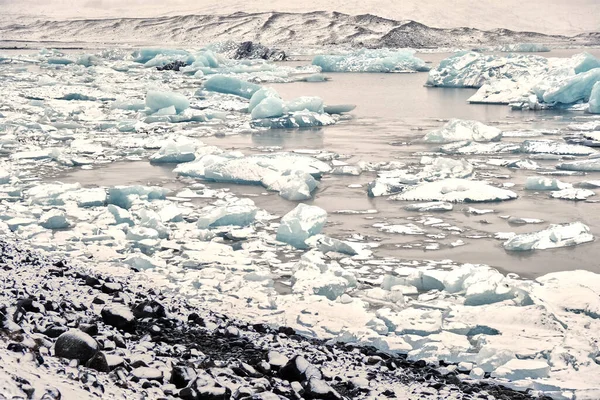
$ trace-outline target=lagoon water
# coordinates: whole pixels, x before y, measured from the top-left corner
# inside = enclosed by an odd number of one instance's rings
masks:
[[[595,117],[572,111],[512,111],[505,105],[469,105],[466,100],[476,91],[472,89],[427,88],[423,86],[427,73],[401,74],[379,74],[341,73],[328,75],[333,79],[324,83],[302,83],[270,84],[286,99],[304,95],[320,96],[329,104],[357,104],[351,119],[332,126],[315,129],[265,131],[258,134],[203,138],[204,143],[247,153],[258,152],[260,147],[277,146],[285,150],[319,150],[339,153],[349,165],[361,161],[374,162],[396,160],[406,163],[418,163],[421,152],[434,151],[436,146],[419,143],[419,139],[429,130],[440,126],[451,118],[472,119],[509,131],[521,130],[539,131],[538,139],[560,139],[561,131],[574,122],[583,122]],[[458,262],[487,264],[506,272],[513,272],[525,277],[534,277],[553,271],[585,269],[600,273],[600,244],[596,242],[571,248],[517,253],[504,251],[501,241],[492,238],[495,232],[530,232],[545,228],[548,224],[580,221],[588,225],[595,236],[600,236],[600,204],[591,201],[574,202],[549,198],[549,194],[522,190],[524,181],[536,172],[497,168],[489,171],[493,175],[489,180],[495,183],[515,183],[513,190],[519,194],[519,199],[509,202],[473,205],[478,208],[492,208],[495,213],[478,216],[462,212],[470,205],[457,204],[451,212],[427,214],[461,228],[462,232],[455,235],[447,233],[444,239],[435,239],[419,235],[404,235],[384,233],[372,226],[377,223],[406,224],[422,218],[424,213],[404,211],[405,202],[391,201],[384,197],[372,198],[367,197],[367,185],[377,174],[365,172],[359,176],[326,175],[311,203],[328,210],[329,218],[323,233],[343,240],[358,234],[379,245],[373,252],[378,256],[389,256],[410,260],[434,260],[451,259]],[[59,178],[66,182],[79,182],[86,186],[143,183],[158,183],[174,189],[185,187],[186,182],[179,180],[172,171],[175,166],[153,166],[144,161],[115,163],[91,170],[73,170]],[[230,187],[234,193],[252,197],[258,206],[274,214],[283,215],[296,205],[261,187],[207,183],[209,187]],[[513,226],[502,216],[541,218],[544,224]],[[600,173],[583,176],[558,177],[562,181],[574,183],[586,180],[600,179]],[[435,64],[448,55],[440,53],[420,54],[423,59]],[[377,214],[335,214],[339,210],[363,210],[376,209]],[[518,155],[469,156],[465,158],[480,161],[490,157],[518,159]],[[581,50],[562,50],[542,54],[546,56],[569,56]],[[426,226],[427,233],[435,235],[444,231]],[[425,250],[434,242],[440,242],[439,250]],[[535,161],[551,168],[557,161]],[[455,248],[449,244],[461,240],[466,244]],[[306,64],[308,59],[291,63],[295,65]],[[600,50],[590,50],[598,58]],[[504,138],[520,141],[524,138]],[[541,134],[554,131],[553,135]],[[362,187],[347,187],[358,184]]]

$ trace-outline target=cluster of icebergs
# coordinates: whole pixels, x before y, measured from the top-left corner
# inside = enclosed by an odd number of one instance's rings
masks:
[[[557,107],[579,107],[593,113],[598,113],[600,88],[597,84],[600,80],[600,61],[589,53],[581,53],[568,58],[548,58],[531,55],[510,54],[505,56],[490,55],[474,52],[459,52],[441,62],[439,66],[431,70],[426,85],[440,87],[457,87],[478,88],[477,92],[468,100],[472,103],[510,104],[514,108],[539,109]]]
[[[7,101],[0,111],[0,153],[7,158],[0,166],[0,233],[87,264],[92,256],[95,268],[107,268],[116,273],[123,264],[141,271],[131,279],[150,280],[170,293],[243,318],[289,326],[306,335],[375,346],[386,351],[407,353],[411,359],[443,360],[464,367],[475,380],[489,375],[519,389],[533,389],[558,398],[598,397],[600,368],[598,341],[600,277],[584,270],[550,274],[529,281],[485,266],[441,261],[409,261],[373,255],[378,243],[359,234],[336,238],[328,236],[328,212],[316,206],[291,201],[310,201],[328,174],[359,177],[363,174],[377,174],[363,196],[386,196],[413,216],[401,221],[371,221],[379,233],[418,237],[424,250],[438,251],[441,238],[451,238],[451,247],[466,246],[469,237],[464,228],[439,216],[459,208],[456,203],[491,203],[515,200],[521,195],[590,202],[600,181],[563,182],[556,176],[600,171],[600,157],[592,146],[505,131],[476,121],[451,120],[417,140],[430,151],[417,154],[415,160],[352,162],[329,152],[270,151],[251,154],[205,145],[199,137],[255,131],[263,129],[330,125],[339,121],[352,105],[326,105],[322,99],[308,96],[286,100],[262,83],[301,80],[323,81],[320,71],[402,72],[428,69],[411,51],[362,51],[340,56],[319,56],[313,61],[317,66],[293,68],[260,61],[229,60],[209,49],[196,52],[165,49],[143,49],[132,55],[117,51],[73,57],[47,52],[13,59],[0,66],[0,74],[8,79],[1,90]],[[504,85],[519,96],[536,94],[536,107],[587,101],[590,113],[598,106],[599,83],[591,84],[600,66],[595,58],[584,54],[560,61],[533,56],[496,57],[467,52],[445,60],[428,75],[431,86],[480,87],[478,94],[491,102],[506,95]],[[119,160],[147,160],[153,164],[171,164],[185,188],[172,191],[158,186],[134,185],[85,187],[79,184],[48,183],[44,174],[73,167],[88,169]],[[508,224],[534,227],[527,233],[496,233],[497,246],[510,252],[537,251],[585,244],[594,240],[593,232],[583,222],[506,217]],[[212,182],[261,186],[289,201],[284,215],[273,215],[249,198],[210,186]],[[567,128],[590,141],[600,140],[600,125],[594,120]],[[523,184],[499,183],[504,169],[528,174]],[[494,210],[460,206],[462,213],[493,216]],[[179,71],[156,71],[176,61],[182,65]],[[338,212],[375,214],[378,210]],[[35,64],[41,72],[29,72],[27,66]]]

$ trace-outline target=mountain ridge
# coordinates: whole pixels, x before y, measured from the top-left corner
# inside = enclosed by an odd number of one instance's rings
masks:
[[[485,30],[465,27],[451,28],[436,28],[411,20],[396,20],[369,14],[352,15],[333,11],[314,11],[304,13],[278,12],[261,12],[257,13],[237,12],[227,15],[201,15],[197,14],[148,18],[108,18],[61,20],[39,20],[26,22],[0,21],[0,36],[5,41],[15,40],[68,42],[73,41],[114,44],[119,43],[139,44],[156,43],[187,45],[191,42],[200,45],[227,40],[243,41],[250,40],[269,45],[306,47],[336,45],[376,48],[381,47],[412,47],[416,48],[443,47],[484,46],[525,42],[551,44],[600,45],[600,32],[581,33],[575,36],[549,35],[527,31],[515,31],[504,28]]]

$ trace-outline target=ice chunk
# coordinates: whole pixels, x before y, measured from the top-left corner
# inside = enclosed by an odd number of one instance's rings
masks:
[[[317,97],[303,96],[290,101],[285,104],[286,109],[290,112],[304,111],[305,110],[317,113],[324,113],[324,106],[322,98]]]
[[[327,217],[326,211],[318,207],[304,204],[299,204],[296,208],[285,215],[282,219],[278,229],[276,238],[280,241],[301,249],[308,248],[304,241],[309,237],[320,233],[326,221]]]
[[[232,94],[249,99],[251,99],[255,92],[261,89],[261,86],[234,78],[232,77],[220,75],[215,75],[210,78],[204,83],[204,87],[206,90],[228,94]]]
[[[600,68],[596,68],[586,72],[570,77],[556,85],[545,91],[543,95],[543,101],[547,103],[554,103],[571,104],[581,100],[587,101],[590,97],[593,86],[600,81]]]
[[[209,206],[199,211],[197,223],[198,228],[205,229],[213,227],[234,225],[235,226],[245,226],[251,224],[254,220],[258,210],[251,199],[238,199],[234,202],[219,206]]]
[[[590,155],[598,152],[597,151],[588,147],[584,146],[568,144],[560,141],[542,140],[526,140],[521,145],[519,151],[524,153],[543,154],[575,155]]]
[[[304,241],[309,246],[316,248],[323,253],[332,252],[336,252],[346,254],[353,256],[358,254],[357,250],[353,247],[351,243],[343,241],[333,238],[322,235],[317,235],[309,238]]]
[[[259,128],[281,129],[298,128],[306,128],[332,125],[336,123],[336,119],[328,114],[322,114],[309,111],[298,111],[279,118],[263,119],[257,119],[252,121],[251,126]]]
[[[70,225],[65,212],[57,209],[53,209],[41,215],[39,224],[43,227],[47,229],[64,229],[69,227]]]
[[[108,198],[107,200],[109,204],[113,204],[128,210],[136,199],[149,200],[164,199],[169,190],[161,187],[152,187],[137,185],[132,186],[117,186],[108,190]]]
[[[423,140],[429,143],[445,143],[469,140],[469,141],[482,142],[497,141],[501,139],[502,135],[502,131],[497,128],[488,126],[480,122],[467,120],[453,119],[442,127],[426,134]]]
[[[362,49],[342,55],[319,55],[314,58],[312,64],[320,66],[323,72],[417,72],[429,71],[429,68],[424,61],[414,56],[415,51],[407,49],[398,50],[384,49]]]
[[[261,183],[270,190],[278,191],[281,197],[291,201],[309,200],[312,196],[312,192],[317,188],[318,184],[317,182],[311,174],[301,171],[295,171],[289,170],[282,173],[279,171],[275,171],[262,177]]]
[[[187,57],[191,54],[184,50],[173,49],[153,48],[145,48],[134,51],[132,55],[135,62],[144,64],[151,60],[159,55],[163,55],[173,57],[174,59],[178,59],[183,57]]]
[[[506,44],[500,47],[496,50],[504,52],[551,52],[550,48],[542,44],[530,43],[518,43],[516,44]]]
[[[589,102],[589,106],[588,111],[591,113],[596,114],[600,114],[600,82],[596,82],[593,87],[590,95]]]
[[[279,94],[273,88],[263,87],[255,92],[250,99],[248,107],[248,111],[251,112],[264,100],[269,97],[280,98]]]
[[[324,112],[330,114],[340,114],[347,113],[353,111],[356,107],[356,105],[350,104],[341,104],[339,105],[325,105],[324,108]]]
[[[175,110],[180,113],[190,107],[190,104],[187,98],[183,95],[178,93],[170,92],[164,92],[153,90],[149,90],[146,95],[146,100],[145,104],[152,112],[156,112],[160,110],[171,106],[175,107]]]
[[[266,97],[252,110],[251,115],[252,119],[273,118],[279,117],[283,115],[284,111],[284,104],[281,98],[275,97]]]
[[[514,358],[491,373],[492,377],[510,380],[512,381],[524,379],[538,379],[547,377],[550,371],[550,367],[546,360],[515,359]]]
[[[495,187],[480,181],[474,181],[463,179],[456,179],[452,178],[435,182],[425,183],[419,185],[393,197],[394,200],[417,201],[433,201],[456,202],[488,202],[509,200],[517,198],[517,195],[512,191]]]
[[[510,239],[504,243],[504,249],[512,251],[517,251],[538,250],[563,247],[572,246],[592,241],[593,237],[590,233],[589,227],[580,222],[560,225],[551,225],[546,229],[541,231],[530,233],[517,235]]]
[[[181,163],[190,162],[195,160],[195,156],[196,144],[190,141],[180,141],[170,140],[164,145],[154,154],[150,157],[150,161],[154,163]]]
[[[428,212],[437,211],[450,211],[453,209],[453,205],[451,203],[443,202],[430,202],[428,203],[420,203],[408,205],[404,207],[405,210],[410,211]]]
[[[558,164],[555,168],[562,170],[575,171],[596,172],[600,172],[600,158],[589,159],[585,160],[569,162]]]
[[[134,226],[134,222],[132,218],[130,213],[126,210],[113,204],[108,204],[107,209],[114,217],[117,224],[121,224],[124,223],[130,226]]]
[[[166,265],[165,261],[158,259],[153,258],[140,253],[134,254],[127,257],[123,262],[123,263],[128,265],[139,270],[143,270],[156,268],[160,268],[161,266],[163,269]]]
[[[551,197],[560,199],[569,200],[578,200],[576,201],[586,200],[588,197],[595,196],[595,192],[587,189],[580,189],[568,188],[570,189],[565,189],[557,191],[552,192]]]
[[[532,177],[528,177],[525,183],[525,190],[559,190],[568,189],[572,188],[573,185],[559,181],[558,179],[552,178],[538,177],[534,176]]]

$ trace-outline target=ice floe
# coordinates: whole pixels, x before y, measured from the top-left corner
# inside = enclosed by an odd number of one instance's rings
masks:
[[[506,250],[515,251],[540,250],[563,247],[572,246],[593,241],[593,237],[590,231],[589,227],[579,222],[561,225],[551,225],[546,229],[536,232],[525,234],[516,235],[503,244]]]

